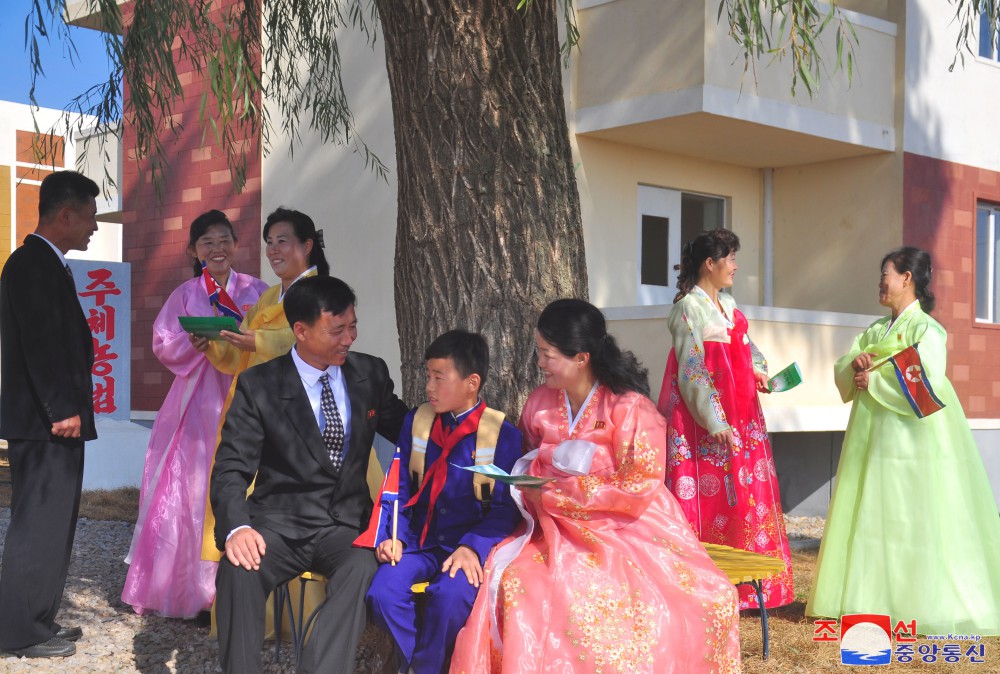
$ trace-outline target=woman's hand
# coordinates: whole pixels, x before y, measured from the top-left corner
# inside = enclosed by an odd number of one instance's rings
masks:
[[[865,370],[860,371],[855,373],[853,380],[856,387],[860,390],[864,391],[868,389],[869,377],[869,372]]]
[[[731,450],[735,445],[735,441],[732,429],[728,428],[712,434],[713,439],[717,442],[726,444]]]
[[[255,332],[248,331],[242,334],[225,330],[220,330],[220,337],[230,344],[244,351],[251,352],[256,352]]]
[[[199,337],[191,333],[188,333],[189,339],[193,346],[198,352],[203,353],[208,349],[210,341],[207,337]]]
[[[769,379],[767,375],[754,369],[753,372],[757,387],[757,392],[768,394],[772,392],[768,384]]]
[[[868,352],[863,352],[852,361],[852,368],[857,373],[867,370],[872,365],[874,361],[873,359],[876,354]]]

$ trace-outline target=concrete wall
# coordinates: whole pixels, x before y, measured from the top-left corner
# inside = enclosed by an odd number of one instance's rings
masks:
[[[351,149],[329,143],[325,144],[314,134],[302,129],[302,142],[294,146],[294,156],[290,154],[289,139],[275,136],[271,153],[263,159],[261,206],[262,217],[281,204],[308,213],[323,231],[326,244],[325,253],[333,275],[341,278],[353,287],[358,297],[359,336],[354,349],[381,357],[386,360],[398,390],[400,359],[394,304],[393,265],[395,255],[396,207],[395,151],[389,88],[381,42],[370,47],[359,31],[347,29],[338,33],[345,90],[355,115],[358,134],[389,168],[385,181],[364,165],[363,157]],[[270,282],[277,282],[262,249],[260,264],[264,278]]]
[[[762,402],[772,431],[799,431],[842,430],[846,427],[848,406],[843,404],[833,382],[832,366],[835,360],[848,351],[855,337],[874,320],[876,316],[795,310],[743,305],[741,309],[750,322],[749,335],[768,360],[770,373],[776,373],[794,361],[798,363],[803,375],[803,383],[791,392],[762,396]],[[667,320],[671,306],[604,308],[610,330],[623,347],[633,351],[650,372],[651,394],[654,400],[658,398],[671,343]]]
[[[75,131],[81,123],[90,123],[88,119],[75,115],[70,116],[70,123],[67,128],[62,111],[44,108],[36,110],[34,120],[30,106],[0,100],[0,166],[7,167],[0,176],[0,190],[4,194],[0,199],[0,266],[11,252],[20,245],[26,235],[34,230],[37,222],[38,188],[42,179],[54,170],[79,170],[102,185],[103,168],[94,163],[78,167],[76,163],[80,149]],[[90,250],[85,253],[75,252],[71,257],[120,261],[121,226],[101,222],[101,226],[90,242]],[[41,164],[32,152],[31,143],[35,135],[35,123],[43,134],[51,133],[56,137],[55,154],[44,158]],[[100,213],[105,212],[103,195],[98,200]],[[113,154],[111,172],[116,171],[117,155]]]
[[[841,312],[884,314],[878,303],[877,284],[880,272],[879,265],[882,255],[902,242],[902,157],[896,154],[885,154],[777,169],[774,172],[774,303],[778,306]]]
[[[906,5],[906,37],[905,60],[906,95],[905,123],[903,129],[903,149],[907,152],[1000,172],[1000,144],[995,140],[997,112],[1000,108],[1000,63],[964,53],[964,65],[961,59],[952,72],[948,70],[956,56],[955,41],[958,35],[952,4],[935,0],[907,0]],[[978,39],[973,41],[973,50],[978,48]]]

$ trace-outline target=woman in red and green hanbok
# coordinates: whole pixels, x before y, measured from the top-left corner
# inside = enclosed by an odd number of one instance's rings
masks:
[[[854,341],[852,349],[835,363],[835,380],[844,402],[853,401],[812,591],[805,615],[835,618],[854,613],[888,614],[894,624],[915,621],[918,634],[1000,635],[1000,519],[984,466],[959,400],[946,375],[947,332],[930,314],[935,302],[928,288],[931,277],[931,257],[922,250],[905,246],[883,259],[879,303],[891,309],[891,316],[876,321]],[[916,344],[917,360],[888,359]]]
[[[665,482],[679,502],[700,541],[721,544],[778,558],[786,563],[785,573],[763,580],[763,597],[766,608],[788,605],[794,598],[790,551],[785,529],[775,466],[757,392],[768,392],[766,361],[747,336],[748,323],[730,294],[719,291],[731,287],[737,267],[734,256],[739,247],[738,237],[729,230],[719,229],[703,233],[685,246],[678,281],[678,295],[668,321],[673,343],[666,366],[658,407],[667,420],[668,465]],[[757,596],[749,586],[740,585],[740,609],[758,608]]]

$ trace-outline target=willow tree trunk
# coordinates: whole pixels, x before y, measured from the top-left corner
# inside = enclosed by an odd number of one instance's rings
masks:
[[[580,209],[565,115],[556,0],[535,0],[524,12],[516,9],[517,0],[376,0],[383,30],[393,108],[399,193],[395,265],[395,301],[402,360],[403,392],[408,401],[424,400],[424,350],[435,337],[448,329],[463,328],[484,333],[491,348],[491,369],[483,394],[490,404],[516,418],[528,393],[540,382],[534,356],[533,329],[541,308],[557,297],[586,297],[588,286]]]

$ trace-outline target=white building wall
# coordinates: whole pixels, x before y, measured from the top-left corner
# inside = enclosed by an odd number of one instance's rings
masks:
[[[387,180],[383,180],[364,165],[364,156],[332,143],[322,144],[317,134],[301,129],[302,137],[291,156],[289,138],[276,135],[270,152],[262,162],[262,220],[279,205],[306,212],[324,232],[326,256],[333,276],[341,278],[354,289],[358,299],[359,337],[353,349],[381,357],[386,361],[398,390],[400,386],[400,355],[394,305],[393,272],[397,207],[396,165],[391,102],[382,41],[368,46],[359,30],[344,29],[338,35],[345,89],[360,136],[388,168]],[[270,283],[277,283],[262,247],[261,276]],[[272,118],[277,119],[277,108],[270,104]]]
[[[955,9],[953,4],[939,0],[908,0],[906,5],[905,56],[905,108],[903,134],[903,151],[995,171],[1000,170],[1000,145],[984,141],[984,133],[995,130],[1000,109],[1000,62],[980,58],[976,53],[964,55],[964,66],[960,57],[951,73],[949,68],[956,56],[957,25],[954,20]],[[978,38],[973,44],[975,50],[978,45]]]
[[[77,170],[77,157],[81,148],[77,146],[80,115],[71,115],[69,129],[63,121],[64,111],[42,108],[37,109],[33,119],[31,106],[7,101],[0,101],[0,164],[11,166],[11,185],[2,187],[14,195],[18,179],[15,165],[17,149],[16,141],[17,131],[33,132],[36,125],[43,134],[51,130],[65,138],[63,165],[65,169]],[[102,170],[98,170],[96,164],[91,169],[82,171],[102,186],[102,194],[98,198],[99,230],[92,238],[88,251],[70,251],[68,258],[113,261],[121,261],[121,224],[101,220],[100,214],[117,208],[117,190],[112,186],[104,185]],[[11,216],[11,233],[10,250],[14,249],[21,243],[16,240],[16,207]],[[114,152],[110,155],[120,162],[120,152]],[[111,169],[113,176],[119,172],[116,166]],[[109,200],[103,192],[114,192]],[[85,124],[93,125],[93,120],[85,120]]]

